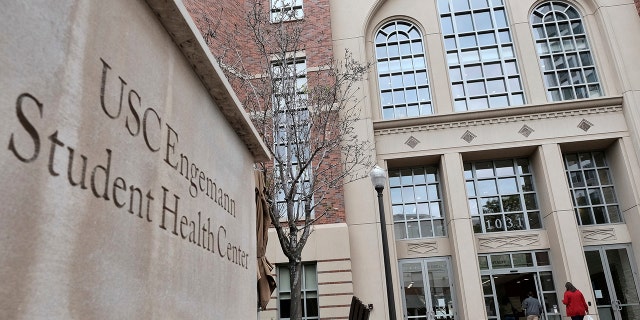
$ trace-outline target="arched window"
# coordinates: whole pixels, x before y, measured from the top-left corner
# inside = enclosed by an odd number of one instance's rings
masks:
[[[556,101],[598,97],[604,95],[598,78],[594,62],[581,16],[575,8],[567,3],[556,1],[549,1],[538,6],[531,15],[531,22],[537,51],[540,61],[540,65],[543,75],[549,101]]]
[[[378,76],[383,119],[393,119],[407,117],[412,117],[432,114],[433,110],[426,66],[425,53],[421,34],[415,25],[405,21],[392,21],[380,28],[376,35],[375,44]]]

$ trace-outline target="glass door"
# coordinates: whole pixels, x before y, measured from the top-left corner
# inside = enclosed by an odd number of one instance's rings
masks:
[[[402,292],[404,308],[404,318],[414,320],[455,320],[455,307],[453,289],[453,285],[451,279],[449,258],[430,258],[418,260],[409,260],[400,262],[400,268],[402,275]]]
[[[558,306],[559,301],[555,287],[548,251],[525,251],[508,253],[484,254],[478,256],[486,310],[488,320],[519,319],[525,318],[521,303],[526,298],[530,292],[540,301],[544,310],[542,320],[561,320],[561,315]]]
[[[599,318],[602,320],[613,320],[640,319],[640,299],[638,295],[637,284],[637,270],[630,255],[628,246],[600,246],[585,248],[585,255],[594,292]]]

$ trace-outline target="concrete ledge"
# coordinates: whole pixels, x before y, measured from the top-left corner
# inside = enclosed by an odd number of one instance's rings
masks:
[[[145,0],[184,55],[201,81],[228,121],[253,155],[256,162],[270,161],[269,150],[259,136],[248,116],[223,73],[219,65],[211,53],[181,0]]]

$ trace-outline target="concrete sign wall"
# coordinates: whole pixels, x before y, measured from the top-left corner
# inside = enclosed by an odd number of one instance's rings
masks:
[[[252,319],[256,317],[255,216],[252,162],[265,157],[262,145],[209,54],[180,2],[168,1],[16,1],[3,4],[0,26],[0,100],[0,268],[0,319],[63,319]]]

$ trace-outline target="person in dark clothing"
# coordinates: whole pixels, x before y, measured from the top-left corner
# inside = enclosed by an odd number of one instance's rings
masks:
[[[523,301],[522,306],[524,313],[528,320],[539,320],[540,317],[543,311],[543,309],[538,299],[533,296],[533,292],[529,291],[528,293],[528,297]]]
[[[515,313],[516,313],[515,309],[507,297],[505,297],[501,299],[500,306],[500,311],[501,319],[504,320],[516,320]]]

